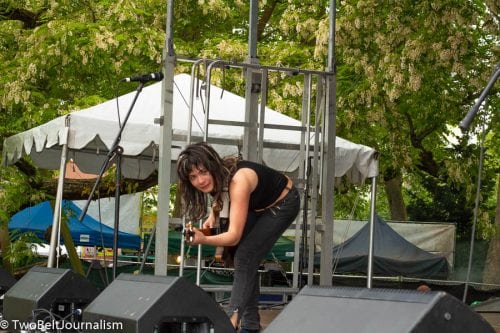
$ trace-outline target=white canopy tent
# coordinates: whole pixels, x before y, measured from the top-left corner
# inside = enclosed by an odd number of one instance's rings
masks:
[[[72,159],[84,173],[98,173],[108,151],[111,147],[119,130],[119,119],[123,120],[136,93],[132,92],[118,98],[119,111],[115,99],[60,117],[34,128],[7,138],[4,142],[3,153],[3,165],[11,165],[23,156],[29,155],[38,167],[57,170],[60,166],[62,147],[67,142],[68,159]],[[158,149],[160,134],[160,127],[154,120],[160,118],[162,84],[158,82],[144,88],[139,96],[121,137],[120,145],[123,149],[122,164],[123,177],[134,179],[144,179],[158,168]],[[379,175],[375,149],[336,137],[336,177],[347,175],[355,182]],[[174,77],[173,150],[173,161],[186,143],[181,139],[187,135],[189,107],[188,102],[190,89],[191,75],[179,74]],[[213,96],[210,101],[210,119],[244,121],[245,103],[244,98],[212,85],[211,90]],[[298,150],[264,148],[263,160],[267,165],[285,172],[292,172],[299,166]],[[300,133],[295,130],[265,129],[264,142],[300,145]],[[210,138],[228,139],[239,143],[244,132],[241,126],[211,125],[209,125]],[[202,97],[194,99],[193,112],[193,136],[203,137],[204,119],[204,101]],[[265,124],[301,126],[301,122],[266,107]],[[239,152],[236,144],[232,146],[224,145],[217,145],[217,149],[222,156]],[[66,142],[65,132],[69,131]]]
[[[61,170],[56,203],[61,201],[64,175],[64,167],[68,159],[72,159],[84,173],[98,173],[119,131],[119,120],[123,121],[137,92],[131,92],[118,98],[118,102],[114,99],[95,106],[59,117],[47,123],[8,138],[4,141],[3,156],[3,165],[11,165],[24,156],[29,155],[38,167]],[[156,120],[160,118],[162,105],[162,83],[155,83],[142,89],[121,136],[120,145],[123,149],[121,168],[122,175],[127,178],[144,179],[157,169],[159,164],[158,160],[161,128]],[[374,149],[347,141],[337,137],[335,151],[335,177],[347,176],[352,182],[360,182],[378,176],[378,166],[377,153]],[[173,95],[172,146],[171,161],[175,161],[179,152],[185,145],[188,132],[189,102],[191,76],[184,74],[175,75]],[[243,122],[245,117],[245,99],[211,84],[210,119]],[[222,156],[238,153],[241,148],[244,127],[210,124],[208,128],[210,139],[218,142],[214,146]],[[293,172],[300,166],[299,149],[264,148],[263,161],[268,165],[284,172]],[[298,147],[301,142],[301,132],[295,130],[266,128],[264,135],[264,145],[281,144]],[[202,139],[205,119],[204,106],[206,102],[201,96],[193,100],[192,136]],[[266,107],[265,116],[265,125],[287,125],[301,127],[301,122]],[[54,211],[54,231],[58,223],[60,211]]]

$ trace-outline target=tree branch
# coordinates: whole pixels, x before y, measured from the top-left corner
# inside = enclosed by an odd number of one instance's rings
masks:
[[[47,179],[37,182],[38,169],[25,160],[22,159],[14,164],[22,173],[29,177],[29,182],[31,187],[55,197],[57,192],[58,178]],[[84,200],[88,199],[89,194],[95,183],[95,179],[64,179],[63,198],[70,200]],[[121,194],[127,194],[143,191],[158,184],[158,176],[156,172],[143,180],[123,179],[121,183]],[[111,197],[115,195],[115,182],[101,182],[96,190],[101,198],[107,197]]]
[[[0,10],[0,16],[3,16],[10,20],[18,20],[22,22],[25,29],[32,29],[41,24],[39,21],[42,12],[35,13],[22,8],[13,8],[11,9],[6,9]]]
[[[266,6],[265,4],[264,9],[261,17],[258,21],[257,30],[257,41],[261,41],[267,24],[272,16],[274,10],[279,0],[275,0],[271,1],[267,1]]]
[[[73,200],[84,200],[88,199],[91,190],[95,183],[95,179],[64,179],[63,196],[64,199]],[[127,194],[141,192],[153,186],[157,185],[158,180],[157,173],[155,173],[143,180],[123,179],[121,183],[121,194]],[[101,182],[95,192],[99,194],[99,198],[112,197],[115,195],[115,182]],[[44,181],[40,190],[55,196],[58,182],[56,178],[52,180]]]

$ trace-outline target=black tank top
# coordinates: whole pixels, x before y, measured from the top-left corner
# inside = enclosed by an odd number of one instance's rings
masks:
[[[237,169],[248,168],[253,170],[256,172],[258,179],[258,184],[250,196],[249,209],[253,210],[266,208],[276,201],[288,183],[288,180],[285,175],[271,168],[261,164],[249,161],[239,161],[237,164]]]

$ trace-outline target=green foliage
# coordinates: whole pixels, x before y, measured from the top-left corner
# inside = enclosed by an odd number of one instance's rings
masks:
[[[408,182],[407,190],[409,198],[408,212],[412,220],[421,221],[437,221],[457,223],[457,236],[469,238],[473,220],[473,210],[475,206],[479,167],[479,146],[462,142],[448,149],[446,168],[442,168],[442,172],[436,178],[422,172],[414,172]],[[477,221],[476,234],[479,239],[488,239],[493,236],[494,216],[496,201],[492,200],[480,200]],[[491,193],[490,198],[495,198],[496,178],[497,168],[490,167],[483,167],[481,178],[481,191],[482,195]]]
[[[370,207],[368,199],[370,196],[370,185],[360,186],[349,184],[343,184],[336,190],[334,199],[335,208],[334,212],[336,218],[341,219],[366,220],[370,217]]]
[[[148,2],[121,7],[111,3],[101,2],[92,5],[68,1],[54,3],[41,9],[40,20],[34,29],[22,29],[18,21],[6,20],[1,23],[9,29],[2,29],[9,60],[1,70],[0,87],[0,106],[9,114],[9,122],[18,123],[12,130],[16,132],[35,126],[78,107],[90,106],[96,99],[90,99],[86,96],[100,96],[103,100],[115,97],[117,78],[130,73],[131,69],[138,71],[158,69],[161,59],[161,52],[164,34],[154,16],[146,13],[155,13],[157,8]],[[16,7],[27,11],[35,9],[18,5]]]
[[[157,214],[158,200],[158,193],[159,189],[158,186],[154,186],[143,192],[142,203],[142,216],[151,216]],[[174,210],[175,206],[177,189],[177,184],[170,184],[170,190],[169,211],[171,215]]]
[[[469,207],[463,216],[469,216],[475,186],[472,177],[475,173],[477,155],[449,150],[448,137],[483,89],[498,58],[498,24],[495,7],[486,1],[454,1],[440,0],[431,2],[356,0],[337,1],[335,58],[337,74],[337,134],[349,140],[376,148],[380,153],[380,168],[383,178],[393,171],[403,175],[406,199],[413,211],[435,220],[459,214],[450,210]],[[132,1],[0,1],[0,140],[74,110],[84,108],[128,92],[132,87],[118,84],[120,77],[160,70],[165,39],[166,2],[158,0]],[[268,0],[259,2],[259,19],[268,18],[259,34],[258,57],[261,64],[294,68],[323,70],[327,62],[328,44],[328,1]],[[175,0],[173,31],[175,51],[178,56],[217,58],[242,62],[247,60],[249,2],[240,0]],[[43,195],[29,188],[34,179],[25,179],[12,168],[1,168],[0,217],[3,223],[22,206],[42,199]],[[303,78],[285,73],[270,73],[268,106],[299,120],[302,106]],[[490,178],[498,169],[498,90],[497,85],[492,91],[484,110],[484,122],[474,121],[471,137],[478,134],[483,122],[488,133],[484,173]],[[365,218],[369,207],[367,189],[348,187],[337,189],[335,210],[341,215],[350,215],[356,198],[360,198],[353,216]],[[224,74],[218,70],[214,72],[214,82],[239,95],[244,95],[244,77],[241,70],[227,70]],[[483,192],[482,221],[492,220],[494,203],[493,188],[488,184]],[[386,218],[389,210],[380,179],[377,211]],[[190,73],[190,64],[178,60],[176,71]],[[470,220],[461,222],[464,232]]]
[[[474,173],[473,155],[462,160],[448,150],[449,143],[447,138],[466,113],[485,85],[493,67],[498,61],[498,55],[493,52],[498,28],[492,21],[491,11],[487,10],[485,2],[458,2],[440,1],[417,3],[409,1],[356,1],[342,1],[338,7],[337,34],[337,50],[338,72],[337,80],[338,134],[342,137],[374,147],[380,152],[380,169],[383,176],[388,178],[396,170],[417,183],[405,183],[412,195],[407,197],[411,219],[423,218],[437,220],[454,215],[458,216],[462,209],[468,208],[467,213],[454,221],[459,222],[461,231],[470,230],[471,200],[474,184],[470,177],[462,177]],[[491,104],[487,109],[489,116],[486,128],[494,129],[495,106],[498,102],[498,95],[493,92]],[[457,194],[468,203],[456,212],[451,211],[458,205],[449,205]],[[443,185],[457,190],[442,193],[440,198],[425,197],[431,192],[438,194]],[[484,196],[491,197],[493,191],[490,186]]]
[[[433,221],[457,223],[458,228],[457,233],[463,236],[470,226],[468,222],[472,220],[472,208],[471,201],[465,198],[462,184],[458,183],[443,181],[437,181],[423,174],[419,184],[423,187],[409,190],[410,200],[408,207],[408,211],[412,220],[419,221]]]
[[[15,213],[20,209],[30,203],[37,203],[44,200],[48,196],[44,193],[33,189],[29,184],[30,181],[35,181],[37,180],[32,180],[20,173],[13,167],[5,168],[0,168],[0,224],[3,226],[7,226],[10,216]]]
[[[18,268],[26,266],[35,262],[40,261],[40,258],[37,253],[36,249],[36,245],[42,244],[42,242],[33,232],[21,233],[15,230],[10,236],[12,241],[10,246],[7,252],[3,254],[4,260],[7,260],[14,268]]]

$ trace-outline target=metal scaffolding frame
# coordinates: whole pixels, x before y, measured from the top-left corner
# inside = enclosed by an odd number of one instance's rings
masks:
[[[188,120],[189,125],[186,144],[191,143],[192,131],[192,106],[194,102],[195,88],[200,86],[196,73],[204,72],[205,76],[202,86],[204,87],[205,117],[203,135],[203,141],[212,143],[208,125],[214,124],[232,126],[241,126],[245,129],[257,128],[250,140],[254,140],[252,145],[247,145],[247,153],[255,158],[258,163],[263,161],[263,149],[269,147],[268,143],[264,142],[264,132],[267,128],[300,131],[301,141],[299,147],[291,146],[281,148],[299,150],[300,159],[298,172],[292,176],[302,195],[302,206],[313,207],[299,217],[295,232],[295,254],[303,253],[304,249],[300,247],[301,239],[303,244],[309,244],[309,261],[298,255],[294,256],[294,267],[300,267],[303,262],[313,262],[314,248],[315,244],[314,239],[304,241],[304,237],[309,237],[308,229],[314,237],[315,230],[315,223],[307,224],[308,216],[315,222],[318,193],[320,188],[318,167],[320,160],[320,155],[325,151],[319,138],[323,136],[322,132],[323,128],[320,123],[320,119],[324,118],[325,103],[326,99],[324,86],[331,73],[278,67],[260,66],[252,64],[239,63],[214,60],[182,58],[182,61],[192,62],[192,70],[190,98],[188,102],[190,109]],[[260,98],[257,104],[259,109],[256,113],[258,116],[254,123],[245,121],[241,122],[210,119],[210,102],[211,96],[210,92],[212,73],[215,69],[227,70],[231,68],[240,69],[251,68],[255,77],[256,73],[260,78],[257,89],[254,83],[254,90]],[[296,75],[303,75],[305,89],[302,98],[302,126],[296,126],[272,124],[264,124],[265,109],[267,101],[268,77],[269,71],[284,72],[292,72]],[[295,268],[293,278],[293,287],[299,287],[299,271]],[[311,100],[314,96],[316,100],[316,108],[311,111]],[[312,279],[313,273],[313,265],[309,265],[308,274]],[[313,93],[313,81],[315,81],[317,94],[316,98]],[[307,175],[312,175],[311,182],[307,179]],[[307,192],[309,188],[313,189],[310,196]],[[200,71],[200,66],[205,66],[204,71]],[[311,199],[311,205],[306,203]],[[311,120],[314,120],[314,124],[310,124]],[[308,162],[312,160],[312,167]]]
[[[295,128],[282,125],[282,129],[301,130],[301,135],[299,172],[294,180],[302,191],[302,203],[308,207],[296,225],[296,236],[294,266],[296,268],[301,264],[299,254],[301,248],[300,239],[306,239],[303,245],[308,244],[308,262],[313,263],[316,232],[322,234],[320,247],[324,249],[333,249],[333,224],[334,200],[333,191],[335,182],[336,106],[336,81],[334,47],[335,15],[335,0],[330,1],[329,15],[330,23],[329,52],[326,71],[319,71],[259,65],[257,54],[257,36],[258,4],[257,0],[251,0],[250,4],[249,55],[245,63],[216,60],[182,58],[175,55],[173,44],[173,0],[169,0],[167,7],[166,40],[164,55],[163,105],[160,122],[161,127],[158,209],[155,250],[155,275],[167,275],[168,228],[169,222],[168,210],[171,161],[173,90],[174,69],[176,61],[192,62],[192,81],[190,95],[190,109],[191,113],[197,77],[200,72],[200,66],[205,65],[205,91],[206,107],[204,141],[211,142],[207,127],[211,123],[244,127],[242,154],[244,159],[261,162],[264,145],[263,134],[266,128],[280,128],[279,125],[264,125],[264,112],[267,100],[268,76],[271,71],[285,72],[304,76],[304,90],[302,102],[302,126]],[[245,122],[239,123],[210,119],[210,86],[212,71],[218,68],[236,68],[245,70],[246,93]],[[319,285],[332,286],[333,252],[326,250],[322,250],[321,255]],[[313,125],[311,114],[313,84],[316,84],[315,119]],[[372,190],[372,209],[370,221],[373,227],[374,211],[375,179],[373,177]],[[313,284],[313,265],[308,265],[308,285]],[[293,286],[298,288],[299,282],[298,270],[294,269]],[[316,216],[317,200],[321,192],[321,213]],[[371,287],[371,267],[368,267],[368,287]],[[186,142],[191,142],[191,131],[189,129]],[[319,217],[322,226],[317,228],[316,221]],[[311,183],[308,178],[307,174],[312,174]],[[370,241],[370,252],[373,245]]]

